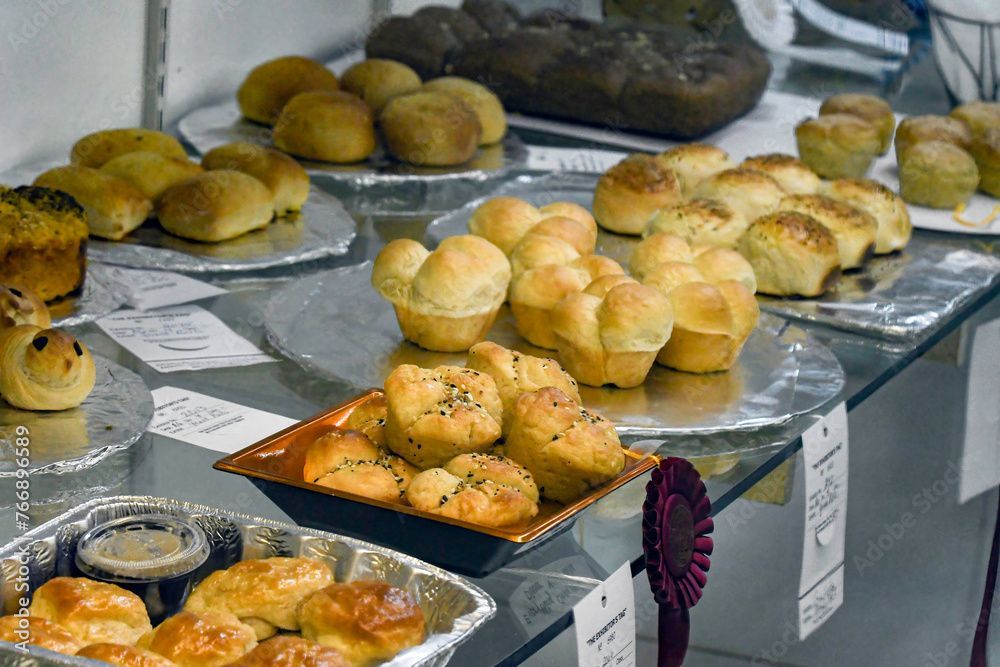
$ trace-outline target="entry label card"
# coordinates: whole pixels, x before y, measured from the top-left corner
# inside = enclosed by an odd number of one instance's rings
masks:
[[[593,173],[602,173],[626,157],[628,153],[595,149],[560,148],[556,147],[529,146],[527,169],[535,171],[563,171]]]
[[[187,303],[224,294],[226,290],[202,281],[171,271],[132,269],[108,265],[105,269],[110,280],[114,281],[119,288],[125,291],[130,305],[141,311]]]
[[[625,562],[620,568],[573,607],[578,661],[579,667],[634,667],[636,663],[635,628],[635,604],[630,562]]]

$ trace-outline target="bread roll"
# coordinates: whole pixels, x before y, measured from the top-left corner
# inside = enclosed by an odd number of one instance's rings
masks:
[[[334,163],[354,163],[368,158],[376,148],[376,141],[373,116],[371,111],[359,97],[346,92],[313,91],[298,94],[286,104],[275,122],[273,133],[273,140],[276,147],[297,157]]]
[[[822,195],[791,195],[782,200],[779,210],[799,212],[811,217],[829,229],[837,240],[841,268],[845,270],[860,267],[874,251],[877,232],[877,224],[874,218],[863,210]]]
[[[96,375],[95,364],[86,346],[71,335],[58,329],[43,329],[35,325],[25,324],[0,331],[0,393],[9,405],[28,410],[63,410],[79,406],[94,389]]]
[[[69,194],[85,209],[90,235],[113,240],[120,240],[142,224],[152,211],[153,203],[130,183],[122,179],[85,166],[71,165],[46,170],[34,180],[34,185],[52,188]]]
[[[726,205],[747,221],[752,221],[775,210],[782,197],[786,194],[777,182],[766,174],[757,171],[741,168],[737,168],[717,173],[703,181],[695,190],[695,197],[716,200]]]
[[[581,255],[587,255],[594,252],[596,245],[596,229],[589,229],[582,224],[571,218],[562,216],[550,216],[542,219],[528,231],[526,235],[545,235],[557,237],[567,242]]]
[[[51,326],[50,312],[44,302],[34,293],[27,289],[4,285],[0,285],[0,337],[3,330],[22,325],[33,325],[45,330]]]
[[[398,160],[420,166],[451,166],[461,164],[471,159],[481,142],[483,132],[476,112],[461,98],[442,92],[419,91],[393,98],[380,113],[379,122],[386,147],[390,154]]]
[[[815,172],[823,178],[858,178],[864,176],[882,147],[878,129],[870,123],[854,115],[838,113],[822,115],[818,118],[804,121],[796,127],[795,134],[800,158]]]
[[[967,151],[971,146],[973,137],[970,127],[959,119],[943,116],[923,115],[909,117],[900,122],[895,135],[895,150],[897,161],[901,166],[904,155],[908,148],[918,143],[932,141],[948,143]]]
[[[694,257],[691,247],[684,239],[679,236],[664,232],[659,232],[647,236],[635,246],[630,257],[629,264],[630,273],[640,282],[659,265],[665,262],[676,262],[691,263]]]
[[[0,640],[16,644],[21,643],[36,646],[67,655],[74,655],[83,645],[74,635],[54,622],[41,618],[29,616],[6,615],[0,618]]]
[[[343,424],[345,429],[358,431],[368,437],[376,446],[384,447],[386,443],[385,432],[385,423],[387,412],[387,404],[384,395],[380,394],[371,398],[354,409]]]
[[[58,576],[51,579],[35,590],[29,610],[31,616],[54,622],[69,632],[84,645],[106,642],[125,644],[135,644],[140,637],[152,627],[143,601],[133,593],[113,584],[88,579]]]
[[[663,232],[678,236],[690,243],[733,248],[749,223],[744,217],[729,206],[719,201],[696,198],[677,206],[663,209],[656,213],[643,232],[644,237]]]
[[[386,502],[399,503],[408,485],[419,470],[375,444],[360,431],[335,429],[314,441],[307,449],[303,474],[305,481],[361,496]]]
[[[744,160],[739,167],[764,173],[774,179],[784,191],[790,194],[815,194],[820,186],[820,178],[802,161],[790,155],[778,153],[772,153],[750,157]]]
[[[285,56],[262,63],[252,70],[240,86],[236,95],[241,112],[248,119],[268,125],[274,124],[282,110],[291,99],[300,93],[312,91],[337,91],[339,87],[336,76],[317,61],[302,56]]]
[[[495,197],[485,201],[475,209],[469,219],[468,228],[470,233],[485,238],[498,247],[508,256],[526,233],[541,220],[541,212],[530,203],[514,197]]]
[[[255,178],[238,171],[222,169],[209,171],[171,187],[162,194],[156,208],[157,217],[161,225],[168,231],[180,237],[203,242],[216,242],[228,240],[267,226],[273,218],[274,212],[273,196],[266,186]]]
[[[418,74],[409,66],[397,61],[385,59],[373,58],[354,64],[343,73],[339,83],[343,89],[360,97],[377,114],[391,98],[396,96],[413,92],[420,88],[421,80]]]
[[[99,661],[122,667],[174,667],[174,663],[160,655],[147,650],[128,645],[109,643],[99,643],[87,646],[78,652],[77,656]]]
[[[996,198],[1000,198],[1000,126],[986,131],[974,140],[971,153],[976,163],[980,176],[979,189],[984,192]]]
[[[950,209],[969,200],[978,187],[980,176],[975,160],[967,151],[950,142],[940,141],[922,141],[908,147],[902,155],[899,165],[900,193],[905,202],[935,208]]]
[[[226,667],[353,667],[338,650],[312,641],[293,636],[281,635],[266,641]]]
[[[476,114],[482,129],[480,145],[488,145],[500,142],[507,133],[507,125],[505,111],[499,98],[485,86],[469,79],[453,76],[448,76],[430,80],[423,85],[422,90],[432,92],[446,93],[462,99]]]
[[[510,262],[512,274],[515,279],[528,270],[548,265],[568,264],[580,258],[580,253],[573,245],[560,238],[542,234],[527,234],[514,248],[510,256]]]
[[[691,197],[697,185],[710,176],[736,166],[727,153],[718,147],[699,143],[689,143],[674,147],[660,154],[656,158],[660,165],[673,171],[680,182],[682,194],[686,198]]]
[[[195,613],[183,611],[163,621],[158,627],[141,637],[138,646],[166,657],[179,667],[223,667],[251,651],[257,644],[254,630],[227,613]]]
[[[856,116],[870,123],[877,129],[880,143],[879,154],[885,154],[891,145],[895,126],[895,120],[891,107],[884,99],[871,95],[846,93],[829,97],[822,104],[819,111],[819,115],[844,114]]]
[[[656,212],[663,208],[680,204],[682,197],[680,183],[673,171],[662,166],[654,156],[634,153],[609,169],[599,178],[595,191],[592,209],[597,222],[601,227],[617,233],[639,235]]]
[[[590,231],[592,236],[596,239],[598,232],[597,224],[593,216],[586,208],[576,203],[564,201],[557,201],[541,206],[538,210],[543,218],[558,216],[573,219]]]
[[[94,168],[99,168],[109,161],[121,155],[137,151],[152,152],[168,157],[187,159],[187,154],[177,139],[162,132],[141,128],[120,128],[99,131],[87,135],[77,141],[72,148],[70,158],[71,164]]]
[[[726,248],[710,248],[705,251],[695,255],[692,263],[703,276],[706,282],[716,284],[726,281],[734,281],[739,283],[752,294],[756,292],[756,279],[753,268],[745,258],[734,250]]]
[[[118,156],[108,161],[99,170],[122,179],[130,183],[148,199],[154,201],[169,187],[204,171],[199,165],[185,158],[171,157],[148,151],[137,151]]]
[[[310,181],[307,172],[292,158],[279,151],[260,146],[247,142],[236,142],[216,147],[202,157],[202,166],[209,170],[229,169],[245,173],[262,182],[271,192],[274,202],[274,212],[276,216],[281,217],[300,210],[309,197]]]
[[[670,294],[673,290],[681,285],[693,282],[706,282],[706,278],[693,264],[675,261],[667,261],[656,266],[643,276],[643,284],[652,287],[665,296]]]
[[[840,262],[837,239],[829,229],[811,217],[800,213],[781,211],[755,220],[740,240],[738,250],[750,263],[754,270],[758,292],[778,296],[820,296],[839,278]]]
[[[864,211],[874,218],[877,225],[875,254],[881,255],[900,250],[906,246],[912,234],[912,227],[906,206],[901,197],[879,182],[869,179],[838,179],[824,184],[821,189],[822,194]]]
[[[948,115],[965,123],[970,129],[974,139],[980,139],[991,130],[1000,129],[1000,103],[976,100],[955,107]]]

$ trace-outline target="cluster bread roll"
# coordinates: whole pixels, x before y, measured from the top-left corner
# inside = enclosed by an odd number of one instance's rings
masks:
[[[507,131],[506,115],[500,99],[485,86],[469,79],[455,76],[447,76],[428,81],[421,86],[424,91],[445,93],[460,98],[475,112],[481,127],[480,145],[489,145],[497,143],[503,139]]]
[[[143,600],[133,593],[113,584],[77,577],[58,576],[50,579],[35,590],[29,610],[30,616],[47,620],[57,624],[66,630],[84,645],[106,642],[133,645],[152,628]]]
[[[855,116],[871,124],[876,128],[879,139],[879,154],[885,154],[891,145],[895,127],[895,118],[889,104],[882,98],[871,95],[852,93],[843,93],[826,98],[819,109],[819,115],[844,114]]]
[[[44,329],[31,323],[0,330],[0,395],[9,405],[28,410],[63,410],[80,406],[93,389],[96,379],[96,367],[87,347],[71,335],[58,329]]]
[[[70,157],[71,164],[86,167],[99,168],[111,160],[124,154],[140,151],[157,153],[164,156],[185,160],[187,156],[183,147],[177,139],[163,132],[142,128],[116,128],[91,133],[78,140],[72,147]]]
[[[750,221],[774,211],[781,199],[786,193],[773,178],[762,172],[745,168],[735,168],[717,173],[707,178],[698,185],[694,193],[695,197],[719,201],[728,206],[745,220]]]
[[[376,147],[376,140],[373,114],[366,104],[357,96],[343,91],[330,91],[318,90],[296,94],[282,109],[274,124],[272,136],[276,147],[297,157],[334,163],[351,163],[363,160],[370,156]]]
[[[213,148],[204,155],[201,163],[204,168],[210,170],[226,169],[239,171],[258,179],[272,192],[275,215],[280,217],[300,210],[308,198],[310,187],[309,177],[305,169],[292,158],[279,151],[247,142],[235,142]]]
[[[645,154],[633,154],[607,170],[599,179],[595,190],[592,208],[595,219],[600,226],[610,231],[630,235],[640,235],[649,221],[658,210],[681,203],[682,195],[680,182],[674,171],[662,165],[656,157]]]
[[[876,220],[877,228],[874,253],[878,255],[887,254],[904,248],[912,235],[912,226],[907,208],[901,197],[884,185],[871,179],[837,179],[824,184],[820,191],[823,195],[842,202],[866,212]]]
[[[274,206],[272,192],[259,180],[242,172],[228,169],[207,171],[173,186],[164,192],[157,203],[156,212],[160,224],[168,231],[178,236],[202,242],[216,242],[228,240],[267,226],[274,216]]]
[[[793,194],[815,194],[820,187],[821,181],[817,174],[802,161],[790,155],[779,153],[773,153],[749,157],[742,162],[740,167],[762,172],[773,178],[786,193]]]
[[[387,502],[399,503],[408,485],[419,471],[400,457],[392,455],[360,431],[335,429],[312,442],[306,452],[303,477],[306,481],[333,489]]]
[[[46,170],[34,180],[34,185],[51,188],[69,194],[83,207],[91,235],[112,240],[120,240],[142,224],[152,211],[153,202],[126,180],[87,166],[74,164]]]
[[[485,238],[502,250],[505,255],[510,255],[514,248],[527,232],[541,220],[541,213],[537,208],[528,202],[515,197],[500,196],[488,199],[475,209],[469,219],[468,228],[470,233]]]
[[[895,136],[895,150],[898,163],[902,166],[905,160],[905,154],[909,148],[917,144],[927,142],[941,142],[948,143],[967,151],[971,146],[973,137],[972,132],[968,125],[956,118],[931,115],[909,116],[899,123]]]
[[[149,200],[154,201],[168,188],[182,181],[197,175],[203,171],[202,167],[186,158],[168,156],[149,151],[138,151],[123,154],[108,161],[100,168],[101,172],[115,176],[130,183]]]
[[[355,64],[344,71],[339,82],[342,89],[359,96],[375,113],[379,112],[393,97],[418,90],[422,84],[418,74],[409,66],[395,60],[372,58]]]
[[[259,644],[251,651],[230,664],[226,667],[353,667],[351,663],[336,649],[309,640],[287,635],[280,635]]]
[[[336,76],[317,61],[302,56],[285,56],[268,61],[257,66],[249,73],[238,89],[236,96],[242,115],[253,121],[269,125],[274,124],[282,110],[291,99],[300,93],[312,91],[338,91],[339,85]]]
[[[353,410],[344,424],[345,429],[359,432],[366,436],[372,443],[379,447],[386,447],[385,425],[387,413],[387,402],[384,394],[371,398]]]
[[[476,111],[461,98],[449,93],[425,90],[394,97],[385,106],[379,115],[379,123],[386,148],[392,156],[399,160],[421,166],[451,166],[461,164],[472,158],[482,139],[483,131]]]
[[[980,178],[978,167],[972,155],[963,148],[950,141],[931,140],[918,142],[908,146],[902,154],[899,163],[900,194],[906,202],[934,208],[952,208],[967,201],[978,187]]]
[[[680,237],[692,245],[704,245],[734,248],[750,221],[727,204],[713,199],[693,198],[680,205],[662,209],[652,218],[643,233],[644,237],[660,232],[666,232]]]
[[[882,144],[878,128],[867,121],[853,114],[831,113],[804,121],[794,129],[800,158],[817,174],[824,178],[860,178],[866,174],[875,158],[881,150]]]
[[[183,611],[165,620],[140,638],[137,644],[140,648],[147,649],[165,657],[179,667],[222,667],[231,663],[255,648],[257,644],[254,628],[240,622],[232,614],[220,613],[197,613]]]
[[[732,168],[736,166],[728,154],[720,148],[711,145],[699,143],[689,143],[671,148],[656,156],[656,160],[664,167],[674,172],[680,183],[682,193],[685,198],[692,197],[696,187],[705,179],[715,174]]]
[[[84,645],[78,638],[58,624],[44,618],[28,616],[7,615],[0,618],[0,641],[8,642],[17,644],[23,642],[29,645],[41,647],[55,652],[70,655],[76,654]]]
[[[836,237],[829,229],[808,215],[789,211],[781,211],[755,219],[738,242],[738,250],[753,268],[759,292],[776,296],[799,296],[812,297],[822,295],[839,277],[841,260]]]
[[[51,318],[48,308],[42,299],[32,291],[26,289],[8,285],[0,285],[0,336],[5,329],[21,325],[33,325],[45,330],[51,326]]]
[[[737,252],[728,248],[708,246],[692,246],[679,236],[665,232],[657,232],[643,239],[633,250],[629,264],[631,273],[639,282],[647,283],[655,273],[659,282],[672,280],[671,276],[697,276],[697,279],[715,283],[727,280],[735,280],[743,284],[752,292],[756,291],[756,281],[752,266]],[[662,264],[672,264],[668,271],[661,270]]]
[[[976,163],[980,176],[979,189],[993,197],[1000,198],[1000,123],[997,126],[985,131],[974,140],[971,153]]]
[[[85,647],[75,654],[78,656],[107,663],[121,667],[175,667],[175,663],[156,653],[139,647],[121,644],[109,643],[97,643]]]
[[[780,210],[802,213],[811,217],[829,229],[837,240],[841,269],[846,270],[860,267],[874,251],[878,227],[875,218],[863,210],[823,195],[790,195],[782,200],[779,206]]]
[[[949,117],[960,120],[968,126],[974,139],[980,139],[991,130],[1000,129],[1000,102],[979,100],[974,100],[958,106],[951,110]]]

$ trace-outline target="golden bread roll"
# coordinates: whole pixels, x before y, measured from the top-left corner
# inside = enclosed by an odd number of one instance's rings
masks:
[[[0,395],[9,405],[28,410],[63,410],[79,406],[89,395],[95,385],[96,371],[94,361],[85,345],[68,333],[57,329],[43,329],[35,325],[25,324],[0,331]]]
[[[558,352],[564,367],[578,382],[592,386],[611,384],[624,388],[641,385],[651,367],[657,353],[669,337],[672,324],[672,311],[669,301],[654,289],[637,283],[623,282],[599,296],[582,292],[568,296],[551,311],[550,319],[556,338]]]
[[[715,146],[699,143],[689,143],[680,145],[667,150],[656,156],[657,162],[662,166],[674,172],[680,183],[682,193],[685,198],[691,197],[696,187],[708,177],[736,166],[727,152]]]
[[[930,141],[950,143],[964,150],[968,150],[971,146],[973,136],[970,127],[960,120],[952,117],[930,115],[910,116],[899,123],[895,137],[895,152],[898,163],[902,164],[904,154],[912,146],[916,144]]]
[[[729,206],[717,200],[696,198],[677,206],[660,210],[650,221],[643,233],[644,237],[663,231],[680,237],[691,244],[701,244],[731,248],[735,248],[737,242],[750,222]]]
[[[73,197],[85,210],[90,235],[113,240],[120,240],[143,223],[152,211],[153,203],[128,181],[89,167],[77,165],[69,165],[48,170],[37,177],[33,184],[62,191]]]
[[[247,142],[235,142],[217,147],[207,152],[202,159],[202,166],[209,170],[229,169],[245,173],[259,180],[270,190],[274,200],[274,211],[276,216],[281,217],[300,210],[308,198],[310,189],[309,176],[303,167],[291,157],[279,151]]]
[[[572,245],[561,238],[542,234],[527,234],[514,248],[510,255],[510,263],[512,275],[515,279],[522,274],[531,269],[549,265],[564,265],[580,259],[581,255]]]
[[[592,236],[596,239],[598,232],[597,224],[593,216],[586,208],[578,204],[572,202],[562,201],[555,201],[537,208],[543,219],[554,216],[570,218],[576,221],[589,230]]]
[[[781,199],[786,193],[774,179],[762,172],[741,168],[735,168],[718,173],[704,180],[695,190],[695,197],[716,200],[726,205],[747,221],[752,221],[775,210]]]
[[[444,470],[461,479],[467,485],[483,484],[489,482],[518,491],[534,503],[539,502],[539,490],[529,471],[513,460],[506,457],[480,453],[471,453],[457,456],[444,465]]]
[[[525,201],[514,197],[501,196],[488,199],[475,209],[469,219],[468,228],[470,233],[485,238],[503,251],[508,256],[525,234],[541,220],[541,213],[536,207]]]
[[[426,636],[426,623],[423,611],[408,592],[380,581],[360,581],[336,583],[312,595],[300,608],[300,621],[303,637],[338,650],[352,666],[366,666],[391,659],[402,650],[423,643]]]
[[[392,303],[404,338],[426,349],[441,351],[464,351],[484,338],[495,320],[506,295],[511,276],[510,264],[500,249],[478,236],[465,235],[447,238],[432,252],[428,253],[420,244],[408,239],[397,239],[386,245],[375,259],[372,275],[372,286],[385,298]]]
[[[858,178],[865,175],[881,148],[881,141],[877,127],[855,115],[839,113],[822,115],[817,118],[804,121],[794,128],[800,158],[817,174],[824,178]]]
[[[51,327],[51,319],[49,311],[43,300],[30,290],[13,286],[0,285],[0,331],[24,324],[32,325],[45,329]]]
[[[986,131],[974,140],[971,153],[976,163],[980,176],[979,189],[984,192],[996,198],[1000,198],[1000,126]]]
[[[509,456],[520,462],[531,472],[542,496],[563,503],[570,503],[620,474],[625,467],[625,457],[613,423],[596,414],[586,410],[555,387],[547,387],[531,393],[522,394],[515,403],[513,421],[506,447]]]
[[[571,218],[562,216],[550,216],[542,219],[528,231],[526,235],[547,235],[562,239],[571,245],[581,255],[593,254],[596,246],[596,230],[589,229],[579,222]]]
[[[171,157],[148,151],[136,151],[113,158],[100,167],[101,172],[120,178],[130,183],[148,199],[154,201],[168,188],[173,185],[203,172],[202,167],[186,158]]]
[[[373,58],[354,64],[343,72],[339,83],[342,89],[358,96],[376,113],[380,111],[390,99],[396,96],[413,92],[420,88],[421,80],[418,74],[406,64],[394,60]]]
[[[820,193],[864,211],[873,217],[877,224],[875,254],[881,255],[900,250],[906,246],[912,234],[912,227],[907,208],[901,197],[884,185],[871,179],[838,179],[825,183],[821,188]]]
[[[337,91],[339,87],[336,76],[320,63],[309,58],[298,56],[285,56],[265,62],[255,67],[241,84],[236,95],[241,112],[248,119],[268,125],[275,123],[281,111],[291,99],[300,93],[312,91]]]
[[[179,667],[224,667],[254,649],[257,644],[254,629],[240,622],[232,614],[218,613],[197,613],[181,611],[141,637],[137,645],[167,658]]]
[[[251,651],[234,662],[230,663],[227,667],[353,667],[343,655],[335,649],[300,637],[281,635],[261,643]]]
[[[377,446],[384,447],[386,443],[385,430],[385,423],[387,411],[387,404],[384,393],[371,398],[354,409],[344,423],[344,428],[361,432],[365,435]]]
[[[379,123],[388,152],[398,160],[420,166],[448,166],[462,164],[472,158],[481,142],[482,128],[476,112],[461,98],[442,92],[421,91],[395,97],[388,102],[379,115]]]
[[[856,116],[870,123],[877,129],[879,138],[879,154],[885,154],[891,145],[895,126],[895,118],[889,104],[882,98],[876,96],[863,94],[846,93],[832,96],[826,99],[822,104],[819,111],[819,115],[844,114]]]
[[[423,91],[446,93],[462,99],[475,113],[482,129],[482,136],[480,140],[480,145],[490,145],[500,142],[507,133],[507,124],[505,112],[502,103],[496,94],[481,84],[465,78],[453,76],[447,76],[428,81],[421,86]]]
[[[174,667],[175,663],[156,653],[136,647],[122,644],[106,643],[88,645],[75,654],[79,657],[83,657],[122,667]]]
[[[692,262],[708,283],[717,284],[726,281],[735,281],[741,284],[752,294],[756,292],[756,279],[753,268],[745,258],[733,249],[715,247],[709,249],[696,255]]]
[[[149,617],[144,604],[138,596],[116,585],[83,578],[63,577],[53,577],[34,592],[29,612],[31,616],[54,622],[69,632],[85,645],[104,642],[134,645],[140,637],[151,629]]]
[[[577,383],[555,360],[528,355],[508,349],[489,341],[485,341],[474,346],[469,350],[466,366],[470,369],[489,375],[495,382],[502,405],[502,435],[507,436],[513,415],[513,406],[516,400],[521,394],[534,391],[547,386],[555,387],[574,400],[580,403],[580,398]]]
[[[965,123],[971,130],[974,139],[980,139],[990,130],[1000,129],[1000,102],[991,102],[976,100],[957,106],[948,115]]]
[[[286,104],[275,122],[272,136],[275,145],[278,149],[302,158],[334,163],[354,163],[368,158],[376,148],[376,140],[373,114],[361,99],[351,93],[343,92],[312,91],[298,94]]]
[[[260,180],[239,171],[221,169],[208,171],[175,185],[164,192],[157,203],[156,212],[160,224],[169,232],[183,238],[205,242],[218,242],[233,239],[254,230],[266,227],[271,221],[274,215],[273,195]]]
[[[278,630],[297,631],[299,627],[296,614],[299,604],[309,595],[333,582],[333,573],[327,563],[307,558],[271,557],[239,561],[226,569],[213,572],[196,586],[185,603],[184,610],[195,614],[212,613],[233,615],[256,632],[256,640],[262,640],[274,635]]]
[[[759,171],[768,175],[776,181],[787,194],[814,194],[819,189],[821,180],[805,163],[791,155],[779,153],[771,153],[747,158],[740,164],[741,168]]]
[[[783,211],[759,218],[752,223],[738,244],[738,250],[750,263],[754,270],[758,292],[778,296],[820,296],[840,277],[840,256],[837,240],[832,231],[811,217],[800,213]]]
[[[311,443],[306,453],[303,475],[305,481],[342,491],[386,502],[399,503],[408,485],[419,470],[399,457],[376,445],[366,436],[358,431],[335,429]]]
[[[413,365],[401,365],[390,374],[384,383],[388,407],[386,433],[390,450],[420,468],[440,466],[459,454],[487,451],[501,435],[502,403],[495,383],[489,375],[468,369],[451,366],[440,366],[434,369],[423,369]]]
[[[974,158],[965,150],[950,142],[940,141],[922,141],[908,147],[902,155],[899,164],[900,193],[905,202],[935,208],[950,209],[969,200],[979,185],[980,175]]]
[[[624,234],[639,235],[656,212],[663,208],[678,205],[682,200],[681,188],[677,175],[671,170],[662,166],[655,156],[644,154],[632,154],[603,173],[599,179],[595,190],[592,208],[595,219],[600,226],[610,231]]]
[[[662,294],[667,295],[678,286],[693,282],[706,282],[705,276],[691,263],[675,261],[667,261],[656,266],[643,276],[643,284],[652,287]]]
[[[877,235],[877,224],[874,218],[864,211],[843,202],[821,195],[790,195],[780,202],[779,210],[796,212],[808,215],[828,228],[837,240],[842,270],[858,268],[873,254]]]
[[[183,147],[177,139],[162,132],[141,128],[119,128],[99,131],[87,135],[78,140],[71,149],[70,164],[94,168],[99,168],[112,159],[124,154],[139,151],[152,152],[168,157],[187,159],[187,155]]]
[[[630,257],[629,264],[630,273],[640,282],[659,265],[666,262],[675,262],[692,263],[694,256],[691,247],[682,237],[666,232],[659,232],[647,236],[635,246]]]
[[[627,283],[633,284],[639,282],[634,279],[624,274],[609,274],[598,278],[591,282],[582,292],[592,296],[603,298],[610,290],[619,285]],[[572,398],[573,394],[568,394]]]
[[[75,654],[83,645],[74,635],[56,623],[43,618],[28,616],[7,615],[0,618],[0,640],[16,644],[22,643],[69,655]]]

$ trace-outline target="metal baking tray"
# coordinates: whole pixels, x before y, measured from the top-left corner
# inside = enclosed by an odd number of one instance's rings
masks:
[[[36,528],[0,550],[0,584],[4,613],[14,613],[20,593],[16,589],[23,552],[31,592],[54,576],[78,576],[74,564],[76,541],[89,527],[114,518],[150,513],[182,517],[196,522],[208,535],[212,553],[196,577],[200,580],[215,570],[226,568],[241,560],[277,556],[304,556],[325,561],[331,566],[338,582],[373,577],[410,591],[423,610],[428,622],[428,638],[422,645],[405,650],[384,665],[388,667],[416,666],[439,667],[447,664],[457,647],[468,639],[496,613],[496,604],[484,591],[462,578],[411,557],[381,547],[347,537],[175,500],[143,496],[120,496],[92,500]],[[30,646],[28,654],[17,651],[12,643],[0,642],[0,664],[31,665],[42,664],[99,666],[106,663],[67,656]]]
[[[372,389],[358,397],[316,415],[216,462],[215,468],[247,477],[295,521],[318,528],[341,531],[403,551],[446,568],[479,577],[491,573],[528,549],[537,546],[570,526],[573,519],[585,508],[654,468],[659,460],[655,456],[633,452],[623,447],[627,465],[620,475],[572,504],[565,505],[543,500],[538,515],[526,523],[502,528],[492,528],[441,516],[403,505],[384,502],[306,482],[302,476],[306,450],[315,439],[332,428],[342,426],[355,409],[384,393],[379,389]]]

